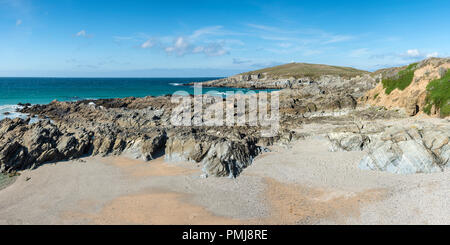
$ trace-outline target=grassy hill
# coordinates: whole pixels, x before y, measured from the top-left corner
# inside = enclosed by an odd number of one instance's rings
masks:
[[[297,78],[308,77],[316,79],[323,75],[336,75],[341,76],[347,78],[354,77],[360,75],[369,74],[370,72],[348,67],[332,66],[319,64],[297,63],[290,63],[283,65],[267,68],[244,73],[241,75],[250,75],[267,73],[268,76],[276,78],[280,78],[293,77]]]

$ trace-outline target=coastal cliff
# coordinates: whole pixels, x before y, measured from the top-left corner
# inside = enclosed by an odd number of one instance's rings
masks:
[[[45,105],[21,105],[20,113],[30,115],[28,119],[7,119],[0,121],[0,171],[13,172],[36,167],[45,163],[80,158],[86,156],[101,156],[122,155],[147,161],[163,156],[167,162],[177,161],[190,162],[201,168],[204,176],[236,177],[249,166],[258,155],[269,150],[274,144],[288,147],[293,141],[310,137],[325,137],[330,145],[330,151],[363,151],[367,154],[360,164],[360,168],[401,173],[428,173],[442,171],[449,166],[450,150],[448,120],[438,121],[431,120],[396,123],[414,114],[401,109],[406,105],[399,103],[400,108],[386,108],[384,103],[391,99],[396,92],[374,96],[386,83],[382,76],[388,74],[398,74],[409,67],[378,71],[374,74],[344,69],[347,73],[326,75],[329,69],[324,69],[320,75],[316,69],[316,77],[311,76],[306,84],[301,77],[294,85],[272,93],[279,95],[280,130],[272,137],[263,137],[260,132],[268,127],[260,124],[253,125],[249,122],[238,126],[176,126],[172,124],[171,117],[182,111],[196,112],[190,103],[178,109],[173,100],[176,96],[89,100],[70,102],[55,101]],[[447,60],[430,59],[410,67],[414,72],[414,81],[410,88],[421,88],[421,95],[411,97],[421,101],[419,107],[431,102],[428,89],[424,81],[445,78],[446,71],[442,69],[448,66]],[[202,110],[224,106],[225,99],[216,97],[180,96],[186,98],[203,101]],[[267,89],[275,80],[265,79],[260,85]],[[398,101],[408,101],[411,94],[405,89],[405,97],[398,97]],[[247,100],[258,94],[246,94],[239,98]],[[320,126],[318,130],[302,130],[316,124]],[[222,86],[229,85],[228,80],[222,80]],[[237,99],[230,107],[236,108]],[[435,103],[433,111],[438,114]],[[210,85],[218,81],[206,82]]]
[[[390,109],[397,108],[403,108],[409,116],[414,116],[420,113],[424,113],[430,115],[444,117],[450,116],[450,59],[435,58],[431,58],[423,61],[402,67],[398,67],[380,70],[374,73],[383,80],[363,98],[363,102],[372,105],[383,106]]]

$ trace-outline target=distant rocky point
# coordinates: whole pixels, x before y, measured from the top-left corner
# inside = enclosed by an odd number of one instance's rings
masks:
[[[323,79],[332,79],[336,78],[345,79],[349,79],[370,74],[370,72],[359,70],[353,68],[347,67],[332,66],[319,64],[295,63],[288,64],[272,67],[240,74],[226,78],[205,82],[202,83],[203,86],[210,87],[231,87],[240,88],[263,89],[273,89],[294,88],[298,88],[306,84],[314,82],[319,82]],[[192,85],[195,83],[191,83],[188,85]]]

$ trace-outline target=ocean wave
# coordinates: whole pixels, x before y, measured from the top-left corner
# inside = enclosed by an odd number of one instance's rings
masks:
[[[2,120],[5,118],[10,118],[12,119],[18,117],[23,117],[24,114],[16,111],[22,108],[21,106],[17,105],[1,105],[0,108],[0,120]]]
[[[17,111],[24,107],[17,105],[0,105],[0,121],[6,118],[12,119],[16,118],[20,118],[24,119],[28,118],[28,114],[22,113]],[[31,118],[30,123],[33,123],[37,121],[39,119],[35,118]]]
[[[176,86],[183,86],[183,83],[169,83],[169,85]]]

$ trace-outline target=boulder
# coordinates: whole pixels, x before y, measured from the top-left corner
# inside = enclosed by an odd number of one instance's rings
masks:
[[[450,146],[449,143],[450,131],[448,127],[440,128],[429,128],[425,129],[409,128],[394,128],[389,129],[381,136],[379,141],[369,147],[369,152],[359,164],[360,169],[385,171],[393,173],[402,174],[429,173],[439,172],[448,167]]]
[[[201,164],[203,172],[208,176],[225,177],[225,176],[236,177],[247,167],[252,163],[254,157],[261,152],[262,148],[256,145],[256,142],[250,139],[238,140],[232,140],[221,137],[214,136],[203,133],[182,132],[177,134],[173,134],[169,136],[166,144],[165,155],[165,160],[170,162],[183,161],[187,161]]]
[[[32,124],[28,124],[28,121],[17,118],[13,120],[2,120],[0,128],[1,133],[0,142],[0,167],[2,171],[21,170],[42,164],[46,162],[65,160],[79,157],[88,152],[90,143],[90,139],[87,133],[81,132],[72,133],[72,132],[61,131],[57,126],[46,120]]]

